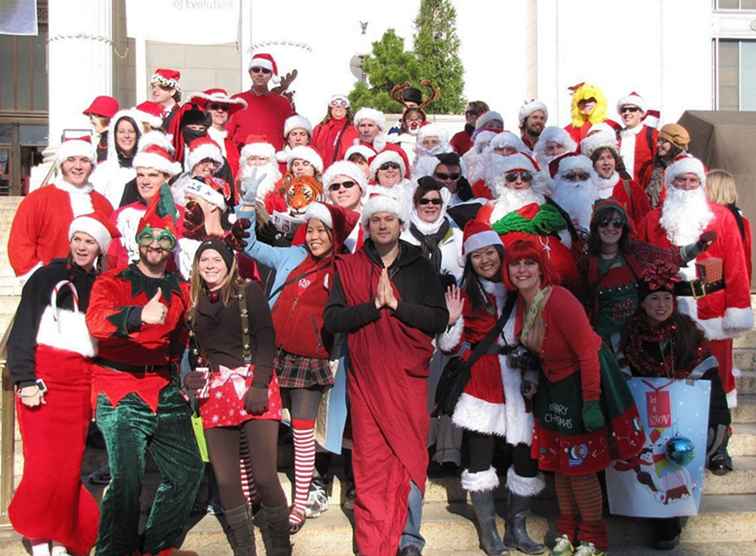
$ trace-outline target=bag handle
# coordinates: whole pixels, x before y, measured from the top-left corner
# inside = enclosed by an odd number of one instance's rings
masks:
[[[470,369],[474,364],[489,348],[504,327],[510,316],[514,307],[517,296],[515,292],[509,292],[507,295],[507,300],[501,314],[493,328],[489,332],[482,341],[477,344],[471,355],[465,363]]]
[[[68,280],[62,280],[55,285],[51,293],[51,305],[53,309],[54,317],[57,322],[58,316],[57,297],[64,287],[68,287],[71,291],[73,296],[73,306],[75,312],[79,312],[79,300],[78,293],[74,284]]]

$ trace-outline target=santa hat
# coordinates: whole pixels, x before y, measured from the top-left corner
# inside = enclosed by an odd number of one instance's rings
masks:
[[[522,128],[525,124],[526,119],[532,114],[537,111],[543,111],[546,119],[548,119],[548,111],[544,102],[536,99],[530,99],[521,106],[518,114],[519,122],[519,127]]]
[[[592,208],[591,225],[592,227],[595,222],[602,218],[609,211],[616,211],[621,217],[624,223],[628,222],[627,212],[622,204],[614,198],[610,197],[609,198],[596,200]]]
[[[185,188],[185,192],[186,196],[200,197],[209,203],[218,207],[224,212],[226,209],[226,204],[224,196],[222,192],[218,191],[211,186],[212,181],[209,183],[203,179],[195,177],[189,181]]]
[[[320,220],[324,225],[331,229],[333,228],[333,219],[328,207],[324,203],[318,202],[312,202],[307,208],[305,214],[305,222],[306,222],[313,218]]]
[[[214,103],[227,105],[229,116],[236,112],[247,108],[247,101],[240,97],[231,98],[225,89],[219,88],[212,88],[199,92],[193,93],[190,97],[190,103],[195,104],[203,110],[207,110],[207,106]]]
[[[134,158],[132,166],[135,168],[153,168],[158,170],[171,176],[178,175],[181,171],[181,165],[175,161],[170,152],[157,144],[151,144],[140,150]]]
[[[364,196],[367,192],[367,183],[365,175],[361,168],[352,162],[344,160],[337,161],[330,165],[323,176],[323,180],[324,190],[327,190],[331,183],[340,175],[347,176],[358,184]]]
[[[566,131],[562,127],[549,126],[544,129],[539,138],[535,146],[534,151],[537,153],[543,153],[548,142],[556,143],[563,146],[567,151],[571,152],[577,149],[578,145]]]
[[[369,169],[371,177],[375,180],[379,169],[382,165],[388,162],[396,162],[399,166],[402,177],[406,177],[406,168],[403,160],[400,154],[392,150],[385,150],[374,157],[370,163]]]
[[[552,178],[566,174],[571,171],[581,170],[589,174],[593,168],[593,163],[587,156],[577,153],[569,152],[558,156],[549,163],[549,171]]]
[[[353,154],[358,154],[362,155],[365,159],[367,161],[371,160],[377,154],[374,150],[369,147],[358,142],[347,149],[344,156],[344,160],[348,160]]]
[[[341,101],[345,103],[347,108],[350,106],[350,102],[347,95],[346,95],[338,93],[337,94],[333,94],[329,99],[328,103],[329,105],[336,101]]]
[[[702,186],[705,184],[706,174],[705,168],[703,164],[698,158],[691,156],[685,156],[679,158],[667,167],[665,174],[665,185],[670,188],[675,178],[683,174],[692,173],[698,177]]]
[[[540,169],[536,161],[529,155],[522,153],[517,153],[507,156],[498,156],[496,160],[497,162],[496,166],[498,176],[503,176],[509,172],[518,170],[527,171],[534,174],[540,170]]]
[[[480,130],[484,128],[488,123],[495,121],[500,121],[503,127],[504,121],[503,116],[499,113],[493,110],[489,110],[478,117],[476,121],[475,128],[476,130]]]
[[[220,165],[224,165],[224,158],[221,149],[217,143],[208,136],[202,136],[195,139],[189,144],[188,165],[192,168],[207,158],[212,160]]]
[[[369,220],[375,213],[386,212],[394,214],[399,218],[402,223],[402,228],[406,230],[409,220],[407,205],[402,194],[401,188],[395,187],[390,189],[381,187],[374,188],[364,205],[362,212],[362,221],[363,227],[367,228]]]
[[[530,149],[526,146],[520,137],[509,131],[503,131],[503,132],[496,134],[489,144],[489,149],[500,149],[509,147],[514,149],[518,152],[527,153],[531,153]]]
[[[427,137],[437,137],[441,143],[448,143],[448,132],[439,125],[434,123],[430,123],[423,126],[418,130],[417,136],[417,142],[420,143]]]
[[[171,69],[160,68],[156,69],[150,80],[150,84],[157,84],[163,87],[174,89],[179,89],[179,82],[181,75],[179,71]]]
[[[274,158],[276,154],[275,147],[267,141],[266,137],[258,135],[251,135],[247,137],[245,144],[240,153],[240,165],[244,165],[249,157],[254,156],[264,157],[270,159]]]
[[[312,147],[299,145],[287,151],[284,151],[286,156],[285,160],[288,168],[291,169],[291,163],[296,159],[304,160],[310,163],[316,170],[319,174],[323,172],[324,165],[321,157]]]
[[[475,135],[473,143],[473,147],[476,152],[481,153],[490,143],[497,134],[497,133],[487,130],[479,132]]]
[[[499,235],[486,223],[475,220],[471,220],[464,226],[462,254],[465,257],[469,256],[472,252],[485,247],[499,245],[503,247],[503,243]]]
[[[287,118],[284,123],[284,129],[283,136],[287,137],[292,130],[300,128],[305,130],[310,137],[312,134],[312,126],[309,120],[301,115],[296,114]]]
[[[96,241],[100,249],[100,254],[103,255],[107,253],[111,240],[120,236],[119,230],[113,223],[110,218],[101,213],[93,212],[93,213],[82,215],[75,218],[69,226],[68,234],[69,242],[76,232],[81,232],[89,235]]]
[[[167,229],[176,239],[176,224],[178,217],[178,211],[174,202],[169,185],[165,183],[161,185],[160,192],[151,199],[144,214],[139,222],[135,237],[138,237],[143,230],[148,227],[152,228]]]
[[[645,112],[647,108],[646,101],[636,92],[634,91],[619,99],[616,106],[617,113],[621,114],[621,110],[623,106],[631,105],[640,108],[641,112]]]
[[[138,149],[139,151],[143,150],[150,145],[156,145],[164,149],[173,155],[175,152],[175,148],[163,131],[153,130],[146,133],[145,133],[140,136]]]
[[[355,127],[358,127],[363,120],[368,120],[373,122],[377,127],[383,131],[386,126],[385,115],[380,111],[376,109],[368,107],[363,107],[355,113],[353,120]]]
[[[615,154],[619,153],[615,132],[600,131],[600,132],[591,134],[581,141],[580,146],[580,152],[587,157],[591,158],[594,152],[602,148],[610,148]]]
[[[110,96],[97,96],[83,112],[84,115],[94,115],[104,117],[110,119],[118,112],[120,107],[118,100]]]
[[[255,67],[259,67],[270,70],[273,75],[278,75],[278,70],[277,65],[274,59],[271,54],[265,53],[256,53],[251,57],[250,63],[248,67],[248,71]]]
[[[660,111],[655,109],[647,109],[642,120],[643,124],[654,129],[658,128],[660,121]]]
[[[146,101],[137,105],[134,110],[136,116],[140,122],[149,124],[152,128],[160,128],[163,124],[162,111],[162,107],[160,104],[150,101]]]
[[[86,157],[93,165],[96,161],[95,149],[92,144],[90,136],[86,135],[80,137],[65,139],[57,149],[56,158],[57,166],[59,170],[64,161],[70,157],[77,156]]]

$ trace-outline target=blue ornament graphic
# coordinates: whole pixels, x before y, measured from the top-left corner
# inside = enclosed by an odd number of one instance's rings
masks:
[[[685,466],[693,460],[695,456],[695,448],[693,442],[688,438],[680,436],[675,436],[668,441],[665,448],[666,457],[669,462],[679,466]]]

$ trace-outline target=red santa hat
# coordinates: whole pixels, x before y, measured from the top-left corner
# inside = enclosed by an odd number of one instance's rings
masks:
[[[291,170],[291,164],[294,160],[299,159],[307,161],[316,169],[319,174],[323,172],[324,165],[321,157],[314,149],[308,146],[300,146],[293,147],[291,150],[285,151],[287,167]]]
[[[364,173],[361,168],[352,162],[345,160],[337,161],[330,165],[323,176],[323,180],[324,190],[327,190],[331,183],[340,175],[347,176],[358,184],[364,196],[367,192],[367,181]]]
[[[312,202],[307,208],[305,214],[305,222],[306,222],[313,218],[317,219],[330,229],[333,229],[333,219],[328,206],[320,202]]]
[[[530,99],[521,106],[518,115],[520,129],[524,126],[526,119],[532,114],[537,111],[543,111],[546,119],[548,119],[548,110],[544,102],[537,99]]]
[[[485,247],[499,245],[503,247],[503,243],[499,235],[486,223],[475,220],[471,220],[464,226],[463,239],[463,246],[462,251],[463,257],[469,256],[472,252]]]
[[[275,147],[269,142],[265,136],[259,135],[251,135],[247,137],[245,144],[240,153],[240,164],[243,165],[249,157],[254,156],[265,157],[270,159],[274,158],[276,154]]]
[[[589,174],[593,168],[593,163],[587,156],[577,153],[569,152],[560,155],[553,159],[549,164],[549,171],[553,180],[557,175],[561,176],[571,171],[581,170]]]
[[[476,121],[475,128],[477,130],[481,130],[488,124],[494,121],[498,121],[502,123],[502,128],[504,124],[504,120],[503,116],[499,113],[493,110],[489,110],[478,117]]]
[[[695,174],[699,178],[702,187],[705,184],[706,172],[704,165],[698,158],[688,155],[679,158],[667,167],[665,174],[665,183],[667,187],[671,186],[675,178],[681,175],[689,173]]]
[[[168,230],[176,239],[176,223],[178,219],[178,212],[169,185],[165,183],[161,185],[159,193],[152,198],[148,204],[146,211],[139,222],[135,237],[138,237],[141,232],[147,227]]]
[[[363,156],[366,161],[370,161],[372,158],[376,156],[376,152],[368,146],[359,143],[359,140],[355,140],[358,142],[347,149],[344,156],[344,160],[348,160],[353,154],[359,154]]]
[[[241,97],[232,98],[225,89],[219,88],[212,88],[199,92],[193,93],[190,97],[190,103],[198,106],[201,110],[206,111],[209,104],[213,103],[226,105],[228,108],[229,116],[236,112],[247,108],[247,102]]]
[[[103,255],[107,253],[111,240],[120,237],[120,233],[109,217],[97,212],[96,212],[75,217],[69,226],[68,234],[69,242],[76,232],[82,232],[92,237],[97,243],[100,249],[100,254]]]
[[[171,154],[175,154],[175,148],[163,131],[152,130],[141,135],[139,139],[139,151],[143,150],[150,145],[155,145],[159,146],[167,151]]]
[[[270,70],[272,74],[277,76],[278,72],[277,65],[274,59],[271,54],[265,53],[257,53],[252,56],[248,69],[249,71],[254,67],[259,67]]]
[[[402,230],[407,228],[409,221],[409,216],[407,206],[405,202],[400,187],[395,187],[390,189],[380,187],[373,189],[364,205],[362,212],[362,221],[363,227],[367,228],[370,219],[375,213],[386,212],[391,213],[397,216],[402,223]]]
[[[591,134],[580,142],[580,152],[587,157],[592,157],[593,153],[599,149],[604,148],[609,148],[617,155],[619,151],[615,133],[613,131],[609,132],[603,130],[599,132]]]
[[[181,171],[181,165],[175,161],[170,152],[164,148],[156,144],[151,144],[140,150],[134,158],[133,163],[133,168],[153,168],[158,170],[171,176],[178,175]]]
[[[189,181],[185,188],[185,192],[186,196],[197,197],[203,199],[209,203],[218,207],[223,211],[225,211],[227,207],[223,193],[217,190],[212,186],[213,182],[211,181],[195,177]]]
[[[386,122],[384,113],[376,109],[368,107],[360,108],[354,116],[353,121],[356,128],[364,120],[368,120],[373,122],[377,127],[383,131],[386,127]]]
[[[379,169],[382,165],[388,162],[394,162],[399,165],[402,177],[406,177],[406,168],[403,160],[401,156],[398,152],[391,150],[385,150],[375,156],[370,163],[369,169],[371,177],[375,180]]]
[[[104,117],[110,119],[119,111],[120,106],[118,100],[113,97],[104,95],[95,97],[89,106],[83,112],[84,115],[94,115]]]
[[[179,82],[181,75],[179,71],[165,68],[158,68],[151,77],[150,82],[152,84],[157,84],[163,87],[173,89],[179,89]]]
[[[146,101],[137,105],[134,110],[136,116],[140,122],[149,124],[152,128],[160,128],[163,124],[162,112],[163,110],[161,104],[150,101]]]
[[[284,123],[284,129],[283,136],[287,137],[290,132],[295,129],[304,129],[310,137],[312,134],[312,126],[309,120],[303,116],[296,114],[287,118]]]
[[[189,145],[189,152],[187,160],[190,169],[204,160],[209,159],[223,166],[224,160],[220,146],[214,140],[207,136],[202,136],[193,140]]]
[[[86,135],[79,137],[65,139],[57,149],[56,158],[57,166],[59,170],[64,161],[70,157],[77,156],[86,157],[93,165],[96,161],[95,149],[92,144],[90,136]]]
[[[621,114],[622,107],[627,105],[636,106],[643,112],[645,112],[647,108],[646,101],[636,92],[634,91],[619,99],[616,106],[617,113]]]

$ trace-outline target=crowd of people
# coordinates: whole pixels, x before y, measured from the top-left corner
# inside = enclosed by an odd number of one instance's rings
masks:
[[[411,86],[399,90],[401,121],[391,130],[381,111],[366,106],[353,113],[347,95],[333,94],[318,125],[297,112],[288,86],[269,87],[278,70],[274,57],[260,52],[250,59],[251,89],[232,96],[219,87],[184,95],[177,70],[157,69],[151,80],[151,100],[124,109],[111,97],[97,97],[83,112],[91,118],[93,135],[66,139],[57,150],[57,176],[22,199],[8,239],[9,262],[25,285],[8,342],[8,364],[16,390],[25,461],[23,477],[9,508],[10,519],[36,556],[94,553],[101,556],[188,554],[179,547],[201,508],[213,505],[235,556],[254,556],[256,526],[270,555],[292,554],[292,536],[327,508],[334,453],[343,455],[346,509],[353,509],[356,550],[363,556],[421,555],[425,542],[421,532],[423,497],[430,463],[455,468],[474,508],[482,551],[495,556],[515,551],[585,556],[607,552],[608,538],[600,474],[614,460],[632,460],[642,449],[645,437],[624,379],[631,376],[711,380],[707,466],[717,475],[729,472],[730,409],[737,403],[731,339],[752,328],[750,221],[738,210],[734,177],[725,170],[709,170],[687,151],[691,137],[679,124],[658,125],[644,99],[634,91],[616,102],[617,122],[599,86],[585,82],[573,87],[571,118],[565,128],[550,124],[548,106],[536,99],[525,102],[512,122],[480,100],[467,104],[465,128],[451,137],[425,114],[429,101]],[[108,449],[107,489],[99,507],[79,478],[91,420]],[[553,474],[558,508],[555,539],[533,540],[525,518],[546,483],[543,474]],[[448,411],[440,411],[442,374],[465,367],[470,377]],[[277,473],[282,430],[292,437],[292,489],[288,502]],[[680,540],[680,519],[653,520],[656,548],[670,549]],[[161,480],[145,516],[139,500],[148,460],[157,467]],[[497,530],[494,490],[506,484],[505,534]]]

